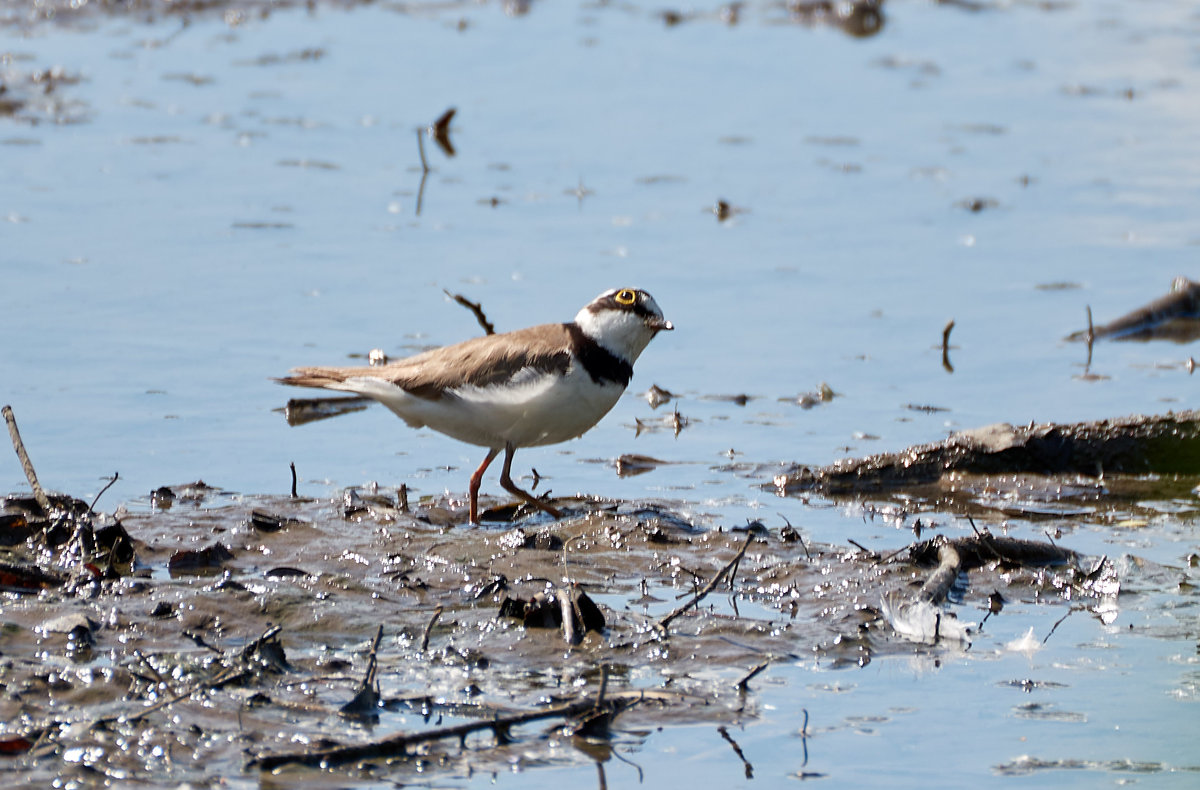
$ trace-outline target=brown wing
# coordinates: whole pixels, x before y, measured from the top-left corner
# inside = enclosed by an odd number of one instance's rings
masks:
[[[388,381],[419,397],[435,399],[447,390],[463,386],[485,386],[505,382],[526,368],[547,372],[565,372],[571,361],[569,332],[566,324],[547,324],[511,332],[474,338],[461,343],[436,349],[380,366],[334,367],[309,367],[293,369],[288,377],[277,379],[280,383],[296,386],[341,389],[337,385],[351,378],[374,378]]]

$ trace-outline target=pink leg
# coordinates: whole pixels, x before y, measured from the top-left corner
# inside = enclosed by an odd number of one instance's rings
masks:
[[[489,466],[500,452],[499,448],[492,448],[487,456],[470,478],[469,491],[469,522],[473,525],[479,524],[478,513],[478,495],[483,475]]]
[[[562,518],[561,512],[516,486],[510,477],[511,465],[515,452],[515,447],[509,442],[505,448],[506,453],[500,480],[501,485],[504,489],[517,496],[529,504],[547,513],[556,519]]]

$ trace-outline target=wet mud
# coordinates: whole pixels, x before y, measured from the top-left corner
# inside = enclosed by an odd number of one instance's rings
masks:
[[[507,766],[592,760],[593,753],[671,722],[740,722],[754,717],[760,702],[748,677],[779,661],[813,658],[828,666],[862,667],[877,657],[939,648],[937,638],[916,645],[884,619],[882,601],[913,599],[931,573],[930,546],[871,548],[816,544],[790,525],[722,524],[684,514],[673,503],[558,500],[568,515],[557,523],[494,501],[482,528],[466,528],[462,502],[433,498],[406,506],[401,491],[352,491],[332,500],[239,495],[198,483],[158,488],[151,497],[105,516],[70,498],[52,497],[47,513],[29,496],[5,501],[4,617],[0,740],[29,777],[50,783],[90,774],[120,780],[184,782],[243,772],[299,773],[349,763],[355,772],[394,780],[433,770],[457,777]],[[983,611],[994,594],[1012,600],[1081,600],[1099,610],[1106,596],[1084,584],[1094,564],[1066,550],[1045,550],[1032,561],[1021,561],[1014,546],[980,538],[973,553],[963,546],[972,581],[963,598]],[[578,610],[581,596],[594,614],[568,629],[560,621],[535,622],[511,604],[560,595]]]

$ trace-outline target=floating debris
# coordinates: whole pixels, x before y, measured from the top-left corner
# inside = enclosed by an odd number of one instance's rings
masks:
[[[655,409],[664,404],[669,402],[677,396],[673,393],[655,384],[650,387],[644,394],[644,396],[651,407]]]
[[[821,382],[815,391],[801,394],[795,398],[795,404],[804,409],[810,409],[818,405],[830,402],[839,395],[825,382]]]
[[[616,472],[619,477],[632,477],[652,471],[667,462],[649,456],[637,454],[624,454],[615,461]]]

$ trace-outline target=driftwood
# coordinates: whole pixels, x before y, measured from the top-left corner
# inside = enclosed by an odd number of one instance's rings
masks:
[[[1194,282],[1180,276],[1173,283],[1169,293],[1111,322],[1072,333],[1067,339],[1073,341],[1080,341],[1107,338],[1122,340],[1140,340],[1165,339],[1185,343],[1200,337],[1200,282]]]
[[[1077,566],[1081,555],[1051,543],[996,536],[985,530],[970,537],[951,539],[941,536],[908,547],[909,558],[917,564],[936,566],[913,595],[888,594],[881,599],[881,612],[896,632],[910,641],[935,644],[945,641],[969,644],[976,630],[976,624],[959,621],[954,615],[941,607],[961,574],[995,562],[1012,567],[1040,567],[1071,564]],[[1103,557],[1092,574],[1098,574],[1108,560]],[[1091,574],[1082,576],[1085,583],[1091,580]]]
[[[1101,475],[1111,473],[1136,474],[1200,474],[1200,409],[1158,416],[1138,416],[1069,424],[1032,424],[1018,428],[1004,423],[955,434],[940,442],[914,446],[897,453],[882,453],[858,459],[845,459],[820,468],[797,466],[774,478],[774,486],[782,492],[815,491],[830,493],[854,493],[936,483],[947,473],[1001,474],[1024,473]]]
[[[973,536],[949,540],[939,537],[912,545],[908,549],[909,557],[919,565],[928,565],[942,562],[942,546],[951,545],[958,556],[961,570],[970,571],[997,561],[1013,566],[1027,566],[1042,567],[1069,564],[1080,559],[1077,553],[1048,542],[1028,540],[1002,536],[995,536],[985,530]]]

